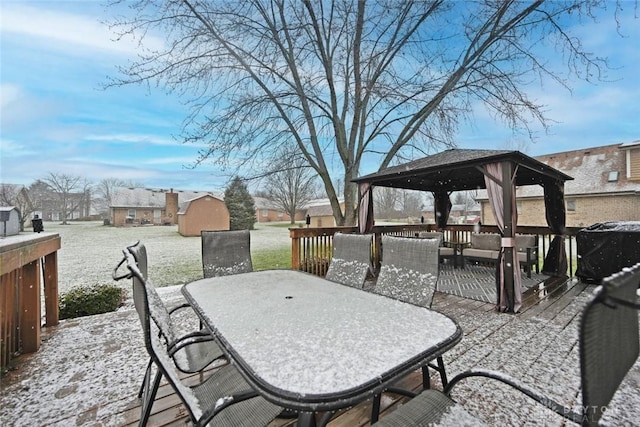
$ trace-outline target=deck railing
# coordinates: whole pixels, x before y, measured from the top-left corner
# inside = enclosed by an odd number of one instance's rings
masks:
[[[357,233],[357,227],[325,227],[321,228],[289,228],[292,245],[292,269],[300,270],[321,276],[325,275],[331,258],[333,237],[336,232],[351,233]],[[375,236],[372,254],[375,268],[379,268],[380,256],[380,244],[382,235],[413,237],[422,231],[432,231],[436,229],[433,224],[417,224],[413,225],[389,225],[375,226],[373,232]],[[448,242],[469,242],[473,231],[498,233],[497,226],[482,226],[478,228],[471,225],[448,225],[444,232],[444,240]],[[539,267],[542,268],[542,263],[549,249],[550,243],[554,236],[548,227],[526,226],[517,226],[517,234],[533,234],[538,237],[539,247]],[[581,227],[568,227],[565,233],[565,243],[568,261],[567,276],[574,276],[577,266],[577,256],[575,238]]]
[[[6,368],[16,354],[38,351],[40,345],[42,320],[41,297],[41,284],[44,283],[45,326],[57,325],[59,320],[58,312],[58,280],[57,251],[61,246],[61,239],[57,233],[39,233],[37,234],[21,234],[0,239],[0,369]]]

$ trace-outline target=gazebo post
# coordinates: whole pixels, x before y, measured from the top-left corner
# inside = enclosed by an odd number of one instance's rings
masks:
[[[503,210],[504,226],[502,243],[504,262],[504,287],[506,294],[507,305],[506,310],[510,312],[514,312],[515,302],[515,295],[513,255],[515,239],[515,224],[513,224],[513,199],[515,196],[512,191],[513,163],[505,160],[502,164],[502,172]]]

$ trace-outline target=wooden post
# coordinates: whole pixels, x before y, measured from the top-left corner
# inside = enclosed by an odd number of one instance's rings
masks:
[[[300,270],[300,238],[295,235],[293,230],[290,230],[290,236],[292,244],[291,257],[292,257],[291,261],[292,269],[295,270]]]
[[[56,326],[59,322],[58,286],[58,275],[57,252],[52,252],[44,257],[44,263],[43,274],[44,282],[45,304],[45,326]]]
[[[20,337],[22,344],[22,351],[26,353],[31,352],[35,352],[40,348],[41,328],[40,322],[41,316],[40,269],[41,265],[39,259],[25,265],[23,269],[23,273],[20,279],[21,297],[19,312],[20,319]]]

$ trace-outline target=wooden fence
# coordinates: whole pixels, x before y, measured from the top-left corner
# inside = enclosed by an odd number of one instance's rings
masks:
[[[0,239],[0,369],[6,368],[16,354],[38,351],[40,344],[42,320],[41,299],[41,285],[44,284],[45,326],[57,325],[59,320],[58,311],[58,280],[57,251],[61,246],[61,239],[57,233],[39,233],[37,234],[21,234]]]
[[[349,233],[357,233],[357,227],[330,227],[325,228],[290,228],[290,236],[292,243],[292,269],[300,270],[321,276],[325,275],[331,258],[333,237],[336,232]],[[431,224],[417,224],[415,225],[387,225],[374,227],[374,244],[372,253],[374,265],[378,270],[380,261],[380,244],[382,235],[389,235],[407,237],[413,237],[422,231],[435,231],[435,226]],[[444,232],[445,242],[469,242],[473,231],[498,233],[497,226],[482,226],[478,228],[471,225],[448,225]],[[517,226],[517,234],[533,234],[538,237],[539,247],[539,258],[540,266],[548,251],[553,235],[548,227]],[[567,275],[573,276],[577,267],[576,262],[577,258],[575,238],[581,227],[571,227],[566,229],[565,236],[565,242],[568,260],[568,268]]]

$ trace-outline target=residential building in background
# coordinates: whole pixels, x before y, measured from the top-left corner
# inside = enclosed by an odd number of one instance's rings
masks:
[[[640,221],[640,140],[631,143],[617,144],[569,151],[533,157],[537,160],[561,171],[575,179],[565,182],[566,226],[571,227],[586,227],[596,223],[608,221]],[[547,226],[542,187],[538,186],[518,187],[516,191],[517,197],[518,225],[539,226]],[[486,190],[478,192],[477,200],[482,204],[481,220],[483,224],[496,224],[486,194]]]

